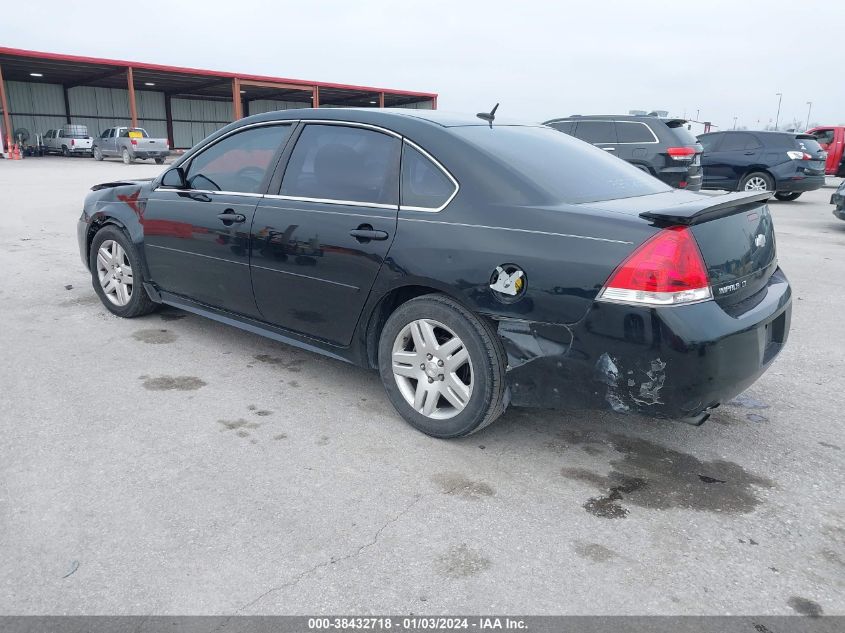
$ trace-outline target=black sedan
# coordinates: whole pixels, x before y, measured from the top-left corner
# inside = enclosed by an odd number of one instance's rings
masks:
[[[401,416],[418,429],[436,437],[457,437],[479,430],[499,417],[509,404],[605,408],[701,423],[709,410],[747,388],[765,371],[787,340],[791,308],[791,289],[778,264],[767,193],[737,193],[714,197],[674,189],[598,148],[541,125],[520,125],[418,110],[307,109],[263,114],[240,120],[212,134],[155,180],[114,182],[95,186],[86,198],[78,229],[80,251],[102,303],[117,316],[136,317],[167,304],[338,359],[379,370],[387,395]]]
[[[831,197],[830,201],[834,206],[833,214],[840,219],[845,220],[845,179],[839,185],[837,189]]]

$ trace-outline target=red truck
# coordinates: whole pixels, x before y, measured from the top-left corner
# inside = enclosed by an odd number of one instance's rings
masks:
[[[825,170],[826,175],[845,177],[845,126],[826,126],[822,127],[816,127],[806,131],[815,136],[822,148],[828,152]]]

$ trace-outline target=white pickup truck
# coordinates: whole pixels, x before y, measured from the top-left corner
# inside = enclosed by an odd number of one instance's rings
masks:
[[[121,157],[125,164],[130,164],[136,159],[153,159],[156,164],[162,164],[170,152],[168,140],[164,138],[151,138],[143,128],[113,127],[105,130],[93,141],[93,156],[97,161],[110,156]]]
[[[45,153],[57,153],[67,156],[92,153],[92,139],[85,125],[72,125],[70,124],[60,128],[48,130],[42,138],[42,143]]]

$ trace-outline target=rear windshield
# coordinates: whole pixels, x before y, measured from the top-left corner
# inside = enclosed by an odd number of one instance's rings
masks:
[[[620,159],[586,143],[547,127],[495,126],[491,128],[486,126],[471,126],[451,128],[454,133],[495,160],[502,163],[549,194],[553,199],[571,203],[591,202],[652,194],[672,190],[667,185]]]
[[[671,134],[683,145],[692,145],[697,143],[698,141],[693,133],[684,125],[671,125],[667,124]]]
[[[122,129],[118,135],[123,138],[128,137],[143,138],[147,138],[148,136],[147,132],[143,129],[139,128],[132,128],[128,129]]]
[[[816,138],[808,135],[801,135],[796,138],[796,147],[801,150],[810,153],[815,153],[823,151],[821,146]]]
[[[63,138],[80,138],[78,139],[88,138],[88,134],[86,129],[65,129],[60,131],[60,137]]]

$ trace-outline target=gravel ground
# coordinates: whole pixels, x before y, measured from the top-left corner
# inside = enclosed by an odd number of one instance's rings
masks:
[[[845,565],[843,396],[845,355],[841,326],[845,305],[845,223],[832,217],[828,187],[789,203],[772,202],[781,262],[794,287],[793,323],[788,347],[767,374],[735,403],[721,407],[703,427],[608,414],[512,409],[493,426],[465,440],[437,441],[414,431],[393,413],[376,375],[173,309],[132,321],[114,318],[99,303],[78,254],[74,228],[87,187],[99,181],[155,175],[161,167],[84,159],[43,158],[0,162],[0,246],[2,326],[0,333],[0,614],[192,614],[435,613],[623,614],[845,614]],[[646,485],[625,486],[634,477]]]

